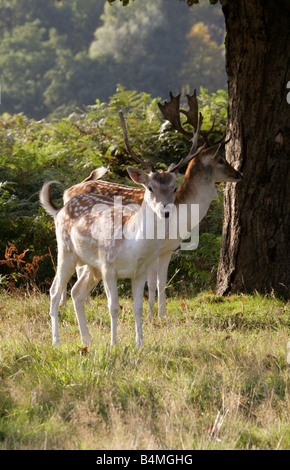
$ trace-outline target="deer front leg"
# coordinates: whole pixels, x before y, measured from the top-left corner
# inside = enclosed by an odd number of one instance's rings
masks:
[[[166,294],[165,290],[166,288],[168,268],[171,256],[171,252],[166,254],[162,256],[159,256],[158,261],[157,278],[158,300],[158,311],[159,317],[162,317],[166,315]]]
[[[117,322],[119,310],[119,302],[116,277],[109,271],[107,270],[102,272],[102,277],[103,281],[108,302],[108,306],[111,318],[111,346],[117,342]]]
[[[138,348],[143,346],[143,332],[142,327],[143,305],[143,300],[144,290],[146,279],[146,272],[145,274],[136,278],[132,279],[133,306],[134,310],[135,321],[136,329],[136,347]]]
[[[156,260],[148,267],[147,272],[147,282],[149,293],[149,300],[148,315],[151,319],[152,318],[154,313],[154,307],[155,297],[157,286],[157,260]]]

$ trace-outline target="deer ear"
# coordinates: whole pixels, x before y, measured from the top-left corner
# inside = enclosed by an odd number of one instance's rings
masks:
[[[205,164],[208,163],[208,164],[214,159],[218,152],[220,148],[221,144],[218,144],[206,149],[202,152],[201,151],[201,156],[202,160]]]
[[[211,150],[211,158],[213,159],[217,154],[218,153],[221,146],[221,144],[217,144],[219,145],[215,145],[208,150]]]
[[[138,184],[145,185],[147,186],[149,179],[148,175],[140,169],[133,167],[128,167],[127,170],[131,179],[136,183]]]
[[[105,173],[109,171],[109,169],[103,166],[93,170],[91,173],[83,182],[94,181],[100,179]]]

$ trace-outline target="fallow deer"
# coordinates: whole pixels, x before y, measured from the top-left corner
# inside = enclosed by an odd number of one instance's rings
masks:
[[[45,183],[40,192],[40,201],[45,210],[54,217],[58,249],[57,272],[50,290],[51,302],[50,312],[52,323],[53,344],[59,344],[58,311],[62,293],[77,266],[85,265],[71,293],[79,325],[82,341],[86,345],[90,342],[85,313],[85,301],[92,288],[102,279],[105,287],[111,319],[111,344],[117,340],[117,320],[119,305],[117,287],[117,278],[131,278],[136,329],[136,343],[139,347],[143,342],[142,324],[143,296],[147,268],[159,255],[162,238],[158,238],[158,233],[165,233],[160,224],[164,224],[164,218],[168,219],[176,194],[176,171],[183,163],[183,159],[178,165],[170,165],[167,171],[154,171],[154,165],[141,161],[151,172],[148,174],[137,168],[128,167],[128,172],[133,181],[144,186],[141,208],[128,214],[127,205],[112,205],[112,200],[104,195],[79,193],[73,197],[59,210],[51,200],[50,190],[51,182]],[[197,137],[194,137],[192,148],[192,157],[195,153]],[[110,231],[117,221],[117,232]],[[126,236],[122,233],[126,225]],[[108,203],[105,211],[103,203]],[[107,228],[109,222],[109,236]],[[150,231],[150,237],[146,236]]]
[[[194,139],[191,150],[186,158],[179,163],[178,169],[187,166],[183,182],[177,191],[175,205],[177,212],[182,205],[187,205],[188,209],[195,204],[199,204],[199,215],[198,222],[200,222],[206,214],[211,203],[217,193],[215,183],[224,182],[239,182],[242,178],[242,174],[233,168],[219,152],[220,146],[223,139],[212,146],[209,142],[208,138],[213,129],[213,124],[209,131],[201,131],[202,116],[198,117],[198,106],[196,98],[196,91],[192,96],[187,95],[189,107],[189,111],[180,110],[180,95],[175,97],[170,93],[170,103],[158,104],[165,119],[171,123],[173,129],[191,138],[193,134],[189,132],[182,126],[179,112],[185,113],[188,122],[195,130]],[[179,247],[182,240],[181,234],[175,230],[171,230],[171,234],[177,232],[178,237],[167,237],[162,241],[159,257],[147,268],[147,280],[149,292],[149,315],[153,315],[156,287],[158,291],[158,310],[160,318],[166,314],[165,302],[166,298],[165,292],[169,262],[173,251]],[[117,195],[122,197],[124,204],[136,203],[140,204],[144,196],[144,189],[136,188],[105,181],[87,181],[68,189],[65,194],[67,200],[80,192],[88,193],[112,198]],[[130,155],[139,163],[145,163],[135,153],[130,146],[124,120],[121,114],[125,146]],[[197,139],[200,134],[208,148],[201,147],[196,153]],[[169,229],[179,218],[169,220]],[[195,227],[193,225],[188,227],[189,231]]]

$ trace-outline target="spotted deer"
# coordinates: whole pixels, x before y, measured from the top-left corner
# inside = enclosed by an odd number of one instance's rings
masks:
[[[213,131],[214,123],[209,131],[201,131],[202,116],[198,114],[198,106],[195,91],[192,95],[187,95],[189,110],[180,110],[180,95],[174,96],[170,93],[170,102],[158,105],[165,119],[171,123],[171,128],[191,139],[194,134],[194,141],[187,157],[179,162],[178,170],[186,166],[184,179],[176,194],[175,205],[178,214],[181,206],[186,205],[190,211],[190,207],[196,203],[199,207],[198,223],[204,218],[212,201],[217,193],[215,183],[224,182],[239,182],[242,178],[242,174],[231,166],[219,152],[220,146],[223,139],[213,145],[209,143],[209,134]],[[147,270],[147,280],[149,292],[149,316],[153,315],[156,288],[158,292],[158,311],[160,318],[166,314],[166,288],[168,268],[172,252],[178,248],[182,240],[181,234],[177,231],[177,237],[166,237],[161,243],[161,248],[158,258],[151,263]],[[98,180],[100,181],[89,181],[81,183],[68,189],[65,194],[66,200],[81,192],[106,196],[112,198],[117,195],[122,196],[124,204],[136,203],[140,204],[144,196],[144,189]],[[124,136],[125,146],[129,154],[139,163],[145,164],[135,153],[130,146],[124,120],[121,115]],[[180,112],[186,115],[187,121],[194,129],[193,133],[186,130],[181,123]],[[196,151],[197,142],[199,135],[203,138],[204,145]],[[168,233],[176,233],[175,229],[170,231],[171,225],[176,223],[177,218],[169,220],[169,228]],[[189,232],[193,229],[194,225],[187,228]]]
[[[184,159],[175,165],[171,165],[166,171],[156,171],[151,163],[139,160],[150,172],[146,173],[139,168],[128,167],[128,173],[132,180],[144,188],[141,207],[128,210],[129,206],[112,204],[112,199],[104,195],[80,192],[72,198],[60,209],[55,206],[51,198],[50,189],[52,182],[45,183],[40,192],[40,201],[45,210],[54,217],[58,250],[57,270],[50,292],[51,301],[50,312],[52,326],[53,344],[59,344],[58,311],[62,293],[77,266],[86,266],[80,272],[77,280],[72,289],[71,294],[79,326],[83,344],[89,344],[89,335],[85,313],[85,302],[91,289],[102,279],[105,287],[111,319],[111,344],[117,340],[117,319],[119,308],[117,285],[117,278],[130,278],[132,283],[133,301],[136,329],[136,345],[141,346],[143,342],[142,324],[143,296],[147,267],[158,258],[162,238],[158,234],[165,234],[164,220],[168,226],[169,218],[176,195],[176,171],[183,165]],[[191,158],[195,154],[197,137],[195,136],[192,143]],[[93,179],[98,173],[89,177]]]

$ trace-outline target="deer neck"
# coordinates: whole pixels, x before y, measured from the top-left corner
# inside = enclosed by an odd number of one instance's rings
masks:
[[[147,204],[143,202],[140,208],[130,217],[127,220],[123,226],[123,238],[117,251],[114,249],[112,253],[106,253],[107,258],[109,255],[110,261],[114,262],[117,275],[121,278],[132,278],[137,277],[144,273],[149,265],[157,258],[160,252],[161,242],[165,237],[166,228],[162,237],[158,238],[156,233],[160,223],[159,218],[150,208]]]
[[[125,234],[127,234],[128,238],[138,240],[143,240],[145,245],[155,245],[160,243],[161,239],[165,237],[166,230],[168,225],[168,221],[164,219],[160,219],[156,214],[143,199],[140,209],[135,212],[128,220],[126,224],[125,230]]]
[[[199,204],[199,222],[204,217],[212,201],[217,193],[212,173],[211,168],[202,164],[198,159],[193,159],[188,166],[183,182],[177,193],[175,205],[182,204]]]

